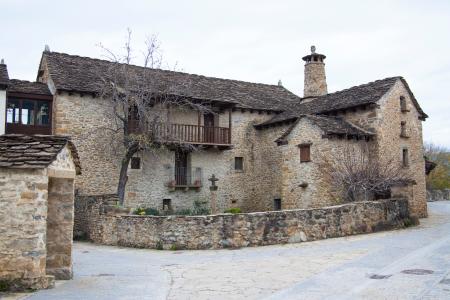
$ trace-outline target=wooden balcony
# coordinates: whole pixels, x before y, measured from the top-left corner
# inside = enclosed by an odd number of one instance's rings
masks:
[[[165,143],[172,143],[176,144],[181,143],[186,143],[195,145],[214,146],[222,148],[226,148],[231,146],[231,132],[230,128],[224,127],[212,127],[195,125],[179,124],[158,124],[153,130],[156,138],[160,138]],[[130,126],[134,132],[140,131],[136,126]]]

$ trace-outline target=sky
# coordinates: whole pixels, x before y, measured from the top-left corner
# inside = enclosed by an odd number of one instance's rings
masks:
[[[96,1],[0,0],[0,58],[5,58],[11,78],[35,80],[41,55],[46,44],[53,51],[104,59],[105,52],[97,45],[102,44],[115,52],[123,51],[127,28],[132,29],[134,64],[142,64],[141,50],[147,37],[154,35],[158,37],[167,67],[202,75],[272,84],[281,80],[285,87],[299,96],[303,96],[303,56],[309,53],[311,45],[315,45],[318,52],[326,55],[326,74],[329,93],[390,76],[404,76],[422,108],[430,116],[424,123],[424,140],[450,148],[450,1],[429,0],[425,1],[342,0],[338,1],[263,0],[191,1],[133,1]]]

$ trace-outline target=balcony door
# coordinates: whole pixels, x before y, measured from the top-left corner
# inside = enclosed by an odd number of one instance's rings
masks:
[[[204,142],[207,143],[214,143],[215,141],[214,135],[215,123],[215,117],[213,113],[208,113],[204,114]]]
[[[189,181],[188,176],[188,152],[187,152],[179,150],[175,151],[175,178],[176,184],[177,186],[181,186],[188,185]]]

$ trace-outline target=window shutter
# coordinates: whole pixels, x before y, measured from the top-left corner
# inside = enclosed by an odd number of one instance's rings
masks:
[[[310,145],[308,144],[303,144],[305,145],[300,145],[300,162],[309,162],[311,160],[310,157]]]

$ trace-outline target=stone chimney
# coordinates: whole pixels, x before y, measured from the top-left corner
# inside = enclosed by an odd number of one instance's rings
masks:
[[[311,46],[311,54],[303,57],[302,59],[305,61],[304,76],[304,97],[314,97],[321,96],[327,94],[327,86],[325,72],[325,67],[324,60],[326,57],[325,55],[316,53],[316,49],[315,46]]]

